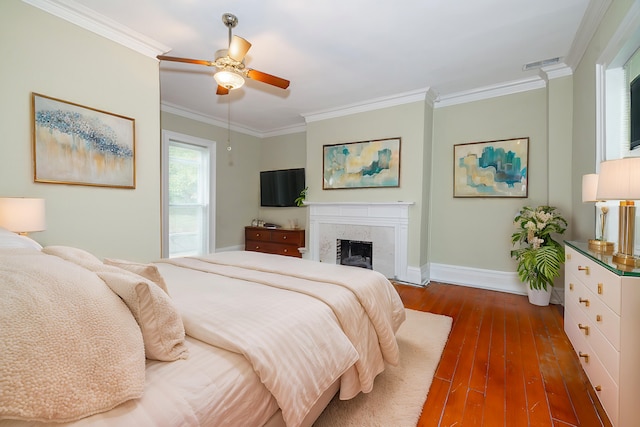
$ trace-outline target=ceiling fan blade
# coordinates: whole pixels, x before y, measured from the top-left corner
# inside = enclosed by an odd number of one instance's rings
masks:
[[[160,55],[156,58],[162,61],[167,61],[187,63],[194,64],[209,66],[215,66],[215,63],[211,61],[185,58],[176,57]]]
[[[228,51],[228,56],[235,61],[242,62],[246,54],[251,47],[251,43],[245,39],[241,37],[234,35],[232,38]]]
[[[218,85],[217,88],[216,94],[219,95],[228,95],[230,90],[222,86]]]
[[[283,89],[287,89],[290,83],[288,80],[278,77],[262,72],[252,69],[248,69],[246,73],[247,77],[252,79],[266,83]]]

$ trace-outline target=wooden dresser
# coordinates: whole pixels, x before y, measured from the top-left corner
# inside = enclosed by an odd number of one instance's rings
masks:
[[[247,226],[245,229],[245,250],[269,253],[297,257],[302,257],[298,249],[305,246],[305,230],[301,229],[288,229],[280,228],[274,229],[263,227],[257,227]]]
[[[565,289],[565,307],[564,328],[595,391],[614,426],[621,427],[637,425],[640,400],[640,269],[621,271],[612,262],[612,256],[589,251],[587,243],[566,242]]]

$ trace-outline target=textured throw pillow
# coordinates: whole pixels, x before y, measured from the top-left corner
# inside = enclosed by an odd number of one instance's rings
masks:
[[[105,268],[97,272],[98,276],[117,294],[122,298],[139,324],[143,336],[146,358],[163,361],[171,361],[188,358],[188,349],[185,343],[185,332],[182,320],[178,312],[168,295],[159,287],[152,282],[138,275],[112,267],[104,266]]]
[[[105,264],[115,266],[139,275],[153,282],[168,294],[167,286],[156,265],[152,264],[144,264],[126,260],[105,258],[104,261]]]
[[[121,299],[95,274],[77,265],[39,251],[4,249],[0,253],[0,419],[57,422],[68,422],[109,410],[128,400],[141,397],[145,387],[145,362],[143,340],[138,326],[131,313]]]
[[[101,260],[94,255],[82,249],[66,246],[55,245],[43,247],[42,251],[47,254],[53,255],[88,269],[94,272],[96,267],[103,264]]]

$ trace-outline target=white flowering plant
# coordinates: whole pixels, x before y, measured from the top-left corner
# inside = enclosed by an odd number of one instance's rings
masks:
[[[553,233],[560,235],[564,233],[568,224],[559,211],[554,207],[544,205],[534,208],[524,206],[514,220],[517,231],[512,234],[512,244],[519,246],[511,251],[511,257],[518,261],[517,271],[520,279],[523,283],[528,283],[531,289],[545,289],[549,286],[553,286],[553,280],[560,275],[560,269],[565,260],[564,247],[552,238]]]

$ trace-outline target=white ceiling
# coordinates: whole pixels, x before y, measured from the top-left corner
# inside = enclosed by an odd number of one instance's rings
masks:
[[[308,115],[409,94],[428,92],[438,100],[483,88],[539,79],[539,70],[523,71],[523,64],[555,57],[572,67],[576,65],[588,40],[580,41],[598,24],[590,17],[597,9],[601,15],[611,0],[338,0],[305,1],[287,0],[109,0],[24,0],[50,3],[116,22],[147,37],[169,55],[213,61],[215,51],[226,47],[229,35],[220,17],[226,12],[234,13],[240,22],[233,32],[253,44],[246,58],[246,66],[291,80],[290,89],[284,90],[251,80],[227,97],[215,96],[214,68],[167,62],[160,63],[161,99],[164,107],[193,113],[226,123],[228,111],[227,99],[231,99],[231,123],[259,135],[283,133],[303,126]]]

